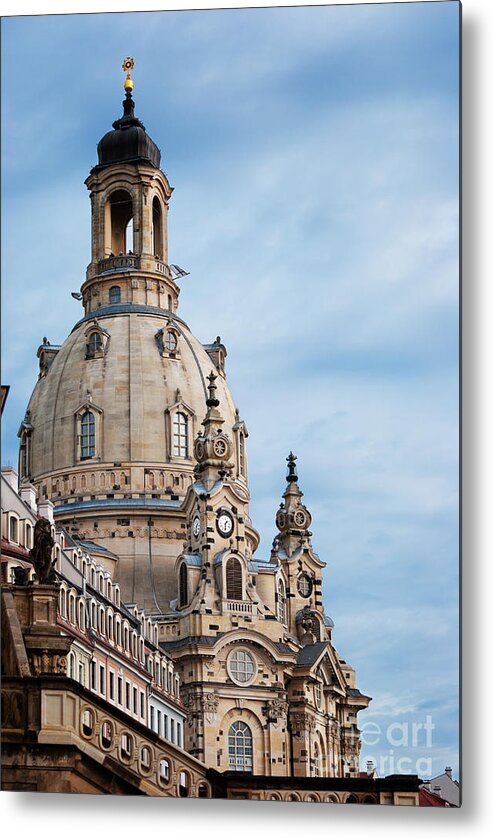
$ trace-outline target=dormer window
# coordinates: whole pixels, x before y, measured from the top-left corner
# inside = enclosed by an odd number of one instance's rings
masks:
[[[109,291],[109,304],[117,304],[121,302],[121,290],[120,286],[112,286]]]
[[[87,346],[87,353],[88,357],[95,357],[97,353],[101,352],[103,347],[101,334],[96,331],[90,333]]]
[[[169,330],[165,333],[164,342],[164,347],[166,351],[171,352],[175,352],[177,348],[177,344],[178,344],[176,335],[174,331]]]
[[[96,319],[88,327],[85,332],[86,342],[86,359],[102,358],[107,348],[107,344],[110,336],[108,332],[100,327]]]
[[[172,328],[168,328],[166,329],[159,329],[155,335],[155,339],[161,356],[175,358],[179,352],[178,343],[178,334],[176,330]]]

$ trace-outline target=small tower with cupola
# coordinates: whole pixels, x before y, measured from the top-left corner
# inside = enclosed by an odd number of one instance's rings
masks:
[[[296,457],[291,451],[288,457],[287,486],[281,503],[276,515],[277,534],[274,540],[270,561],[278,561],[284,577],[286,588],[286,621],[292,635],[303,644],[324,640],[327,635],[322,599],[322,578],[321,573],[325,564],[312,549],[310,527],[312,519],[310,512],[302,501],[303,494],[298,484],[298,477],[296,467]]]
[[[135,63],[128,57],[122,64],[126,75],[124,83],[125,96],[122,116],[113,122],[113,128],[103,136],[98,145],[98,163],[91,171],[86,183],[91,195],[91,224],[92,256],[81,291],[86,314],[95,311],[102,306],[124,303],[151,305],[174,312],[177,306],[179,290],[173,280],[168,264],[167,215],[172,189],[164,172],[160,168],[161,152],[135,114],[135,105],[132,95],[134,84],[130,74]]]

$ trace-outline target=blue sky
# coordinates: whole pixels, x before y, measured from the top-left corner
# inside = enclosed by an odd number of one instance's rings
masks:
[[[204,343],[220,334],[228,349],[228,382],[247,425],[252,519],[263,537],[258,555],[267,557],[274,532],[274,518],[284,486],[285,458],[291,447],[298,456],[300,482],[313,517],[313,545],[325,562],[325,607],[335,622],[335,645],[357,671],[359,688],[374,700],[359,720],[379,724],[381,735],[364,738],[363,761],[372,756],[384,775],[400,769],[421,774],[439,774],[447,764],[458,770],[458,2],[9,18],[2,21],[2,214],[3,382],[12,385],[2,429],[2,463],[17,463],[16,433],[37,375],[36,349],[45,334],[54,344],[62,341],[80,315],[80,306],[69,294],[80,287],[90,256],[90,207],[84,180],[96,159],[96,143],[121,113],[123,57],[135,56],[135,110],[162,151],[162,165],[175,189],[169,221],[170,259],[192,271],[182,283],[180,314]],[[434,726],[429,745],[421,728],[407,747],[395,744],[412,723],[425,725],[428,716]]]

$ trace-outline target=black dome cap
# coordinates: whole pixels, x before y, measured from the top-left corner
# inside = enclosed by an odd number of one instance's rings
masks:
[[[161,156],[159,148],[145,131],[145,127],[139,119],[135,117],[134,110],[135,105],[130,92],[127,92],[123,105],[124,112],[121,118],[113,122],[113,129],[105,134],[98,144],[98,164],[97,168],[120,162],[143,162],[148,163],[159,169]]]

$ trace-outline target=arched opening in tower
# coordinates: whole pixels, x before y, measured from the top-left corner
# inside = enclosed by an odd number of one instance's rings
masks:
[[[133,209],[132,198],[126,190],[120,189],[112,193],[106,203],[105,210],[105,245],[106,255],[120,255],[134,250],[133,233]]]
[[[159,199],[155,196],[153,200],[152,209],[152,251],[154,255],[160,259],[163,259],[163,235],[162,212],[161,205]]]

